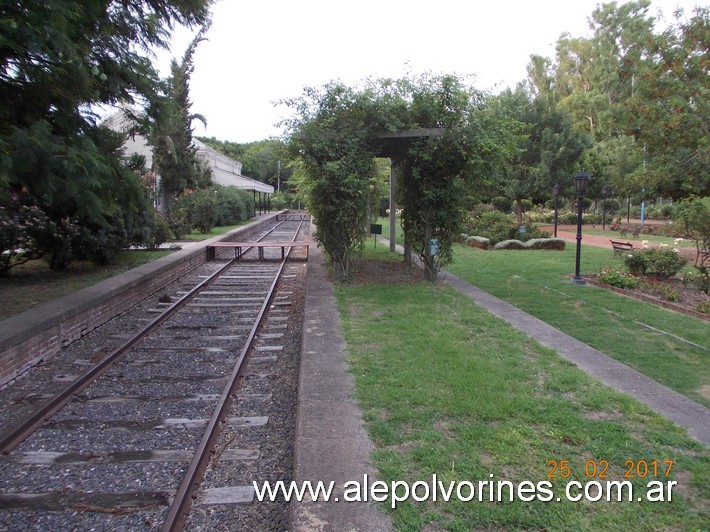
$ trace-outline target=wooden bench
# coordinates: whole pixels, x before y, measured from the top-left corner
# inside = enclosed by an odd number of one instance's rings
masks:
[[[633,249],[633,244],[629,242],[625,242],[610,240],[611,244],[612,244],[614,256],[618,256],[620,257],[624,254],[630,253]]]
[[[641,229],[637,227],[636,228],[628,226],[627,226],[620,228],[620,236],[623,237],[627,237],[627,232],[631,231],[632,235],[633,238],[638,239],[640,234]]]
[[[214,260],[216,255],[216,248],[234,248],[234,258],[240,261],[245,249],[252,248],[257,248],[259,260],[264,260],[264,248],[281,248],[281,258],[285,258],[285,248],[305,247],[306,251],[306,259],[308,258],[310,242],[306,241],[280,242],[219,242],[208,244],[206,248],[207,256],[207,260]]]

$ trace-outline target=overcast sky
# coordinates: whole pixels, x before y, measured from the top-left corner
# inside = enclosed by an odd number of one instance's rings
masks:
[[[361,0],[348,2],[335,0],[219,0],[213,8],[213,22],[206,39],[197,49],[190,87],[192,112],[202,114],[207,120],[207,129],[197,122],[195,134],[242,143],[266,139],[283,133],[276,124],[289,113],[287,108],[274,105],[277,100],[299,96],[305,86],[322,86],[333,79],[352,85],[366,78],[396,78],[430,71],[437,74],[475,75],[475,86],[480,89],[496,91],[524,80],[530,54],[537,54],[553,58],[555,41],[565,32],[577,37],[590,35],[588,19],[600,0]],[[171,51],[157,57],[161,73],[167,77],[170,57],[181,58],[193,35],[182,28],[175,32]],[[683,7],[688,16],[695,5],[706,5],[698,0],[652,0],[651,13],[661,12],[669,23],[676,7]]]

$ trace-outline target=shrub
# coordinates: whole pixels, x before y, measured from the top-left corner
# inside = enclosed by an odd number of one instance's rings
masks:
[[[477,248],[482,249],[488,249],[491,243],[489,239],[484,237],[476,236],[468,236],[465,240],[466,245]]]
[[[534,211],[526,213],[525,218],[528,223],[543,223],[550,224],[554,223],[554,210],[544,210],[542,211]]]
[[[606,267],[601,270],[597,277],[599,281],[605,284],[624,289],[632,289],[638,287],[638,279],[634,276],[626,272],[624,272],[612,267]]]
[[[661,279],[665,279],[671,277],[681,270],[688,260],[681,256],[678,252],[668,248],[651,248],[641,251],[648,256],[649,267],[647,271],[653,272],[655,276]]]
[[[43,226],[48,223],[47,217],[41,209],[35,206],[28,206],[22,205],[16,200],[5,205],[0,205],[0,275],[4,274],[13,267],[28,261],[42,257],[44,252],[31,236],[34,228]]]
[[[658,288],[663,296],[667,301],[680,301],[680,296],[679,292],[671,287],[667,286],[663,286]]]
[[[494,244],[512,238],[518,229],[514,222],[514,216],[494,210],[478,213],[470,218],[468,232],[470,234],[488,238],[492,244]]]
[[[635,250],[625,258],[625,263],[631,274],[638,275],[653,275],[660,279],[665,279],[671,277],[680,271],[688,261],[677,252],[667,247],[659,247],[657,248],[651,248]]]
[[[498,196],[491,200],[491,204],[498,210],[504,213],[510,213],[512,210],[512,200],[508,198],[502,196]]]
[[[225,226],[234,225],[241,221],[249,219],[253,210],[253,197],[249,192],[229,186],[216,185],[214,189],[216,193],[215,220],[215,225],[220,226]]]
[[[565,241],[561,239],[557,238],[536,238],[526,241],[524,245],[526,249],[557,250],[565,250]]]
[[[494,249],[497,250],[521,250],[525,249],[525,244],[519,240],[509,239],[510,240],[505,240],[495,244]]]
[[[645,275],[648,268],[649,268],[647,254],[643,250],[635,249],[624,258],[625,265],[632,275]]]
[[[706,314],[710,314],[710,299],[705,299],[707,300],[702,301],[696,305],[695,305],[694,309],[698,312]]]
[[[193,227],[190,221],[189,217],[187,200],[186,200],[181,197],[174,202],[170,212],[170,216],[167,222],[176,240],[181,239],[184,235],[190,233]]]

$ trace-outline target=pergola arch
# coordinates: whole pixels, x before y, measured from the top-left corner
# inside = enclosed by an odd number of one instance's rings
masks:
[[[396,173],[395,168],[404,158],[410,142],[415,138],[436,137],[443,136],[446,132],[446,128],[421,128],[417,129],[408,129],[382,133],[378,135],[377,139],[376,156],[390,158],[390,188],[389,199],[390,213],[389,217],[390,249],[391,253],[395,251],[396,207],[395,195],[396,181]]]

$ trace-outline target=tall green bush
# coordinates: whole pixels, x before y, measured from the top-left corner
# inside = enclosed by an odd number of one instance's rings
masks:
[[[666,247],[644,249],[635,250],[625,257],[625,264],[631,273],[635,275],[653,275],[660,279],[665,279],[671,277],[680,271],[688,261],[676,251]]]

